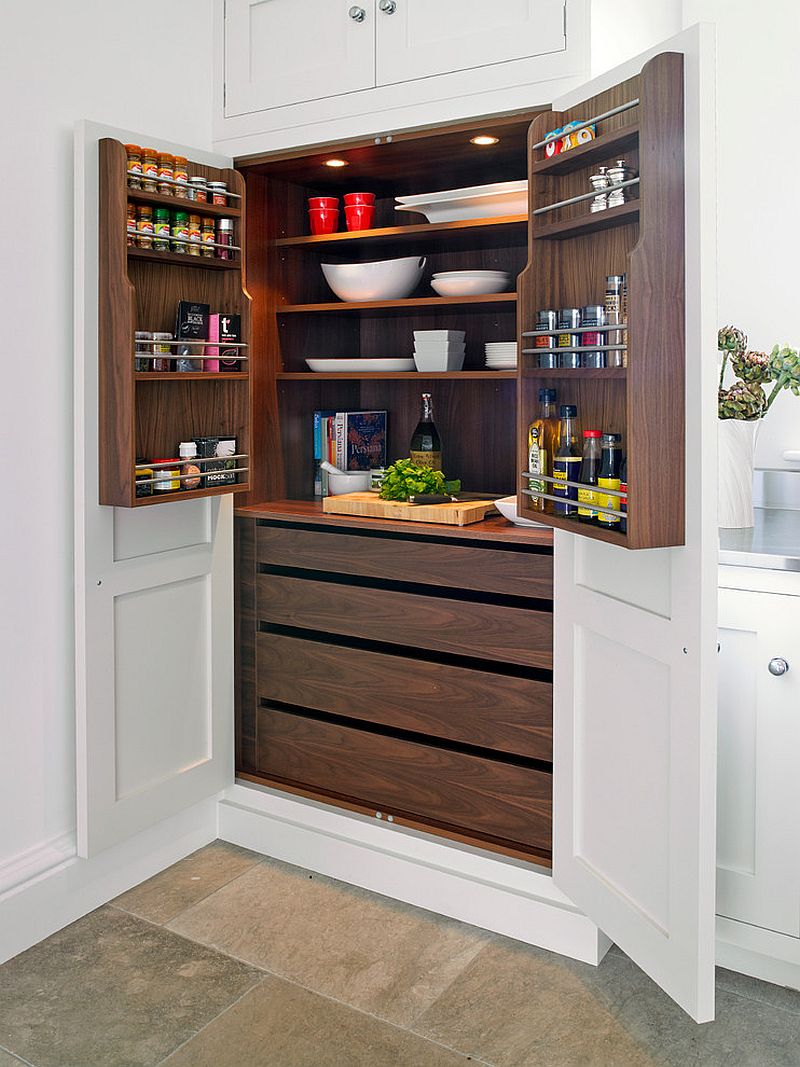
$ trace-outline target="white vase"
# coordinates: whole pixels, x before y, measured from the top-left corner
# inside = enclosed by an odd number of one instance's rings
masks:
[[[753,497],[753,470],[756,439],[760,420],[747,421],[728,419],[718,421],[719,437],[718,525],[722,528],[741,528],[754,526]]]

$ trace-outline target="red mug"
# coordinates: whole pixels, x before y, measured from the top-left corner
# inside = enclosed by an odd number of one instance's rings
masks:
[[[375,199],[375,193],[357,192],[345,194],[343,198],[345,206],[370,206],[374,205]]]
[[[339,197],[312,197],[308,199],[309,210],[322,209],[326,209],[333,210],[338,209],[339,201]]]
[[[375,209],[370,205],[353,205],[345,207],[346,224],[348,231],[366,230],[372,228]]]
[[[313,209],[309,210],[310,227],[312,235],[324,235],[331,234],[337,231],[339,223],[339,208],[333,210],[329,209]]]

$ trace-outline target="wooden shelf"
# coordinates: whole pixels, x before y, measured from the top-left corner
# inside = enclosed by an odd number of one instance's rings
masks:
[[[616,207],[558,222],[539,224],[534,221],[532,235],[534,240],[546,239],[553,240],[561,240],[601,231],[639,221],[640,200],[636,199]]]
[[[623,379],[627,378],[627,367],[620,368],[530,368],[522,370],[522,377],[527,378],[545,380],[576,380],[597,379],[602,380]]]
[[[241,217],[241,210],[237,207],[215,205],[211,203],[203,203],[168,195],[132,189],[127,187],[127,199],[132,202],[157,207],[164,207],[176,211],[185,211],[186,213],[209,217],[215,217],[236,218]]]
[[[458,297],[430,297],[410,298],[399,300],[360,302],[347,302],[341,301],[311,304],[287,305],[278,305],[276,312],[278,316],[287,314],[336,313],[347,313],[365,311],[399,312],[406,311],[416,313],[450,308],[491,307],[498,305],[516,305],[517,296],[515,292]]]
[[[346,380],[442,380],[455,381],[464,380],[517,379],[517,370],[500,370],[496,371],[482,370],[480,371],[433,372],[356,372],[277,372],[276,378],[283,381]]]
[[[241,270],[241,260],[228,260],[168,252],[160,252],[134,247],[127,247],[128,258],[195,268],[211,270]]]
[[[481,248],[508,245],[515,242],[522,244],[527,241],[527,213],[486,219],[465,220],[443,223],[425,223],[330,234],[279,238],[271,243],[278,248],[299,248],[325,250],[365,245],[382,247],[387,246],[410,246],[433,250],[445,249],[450,250],[458,247]]]
[[[133,506],[137,507],[209,497],[219,496],[234,493],[248,492],[250,488],[250,482],[246,483],[191,490],[168,492],[159,492],[147,497],[136,497]]]
[[[568,173],[577,169],[617,157],[630,148],[638,144],[639,134],[639,123],[632,123],[604,134],[584,144],[552,157],[532,162],[530,168],[531,175],[556,175]]]
[[[624,547],[628,545],[627,534],[618,531],[584,523],[572,518],[534,511],[527,509],[523,509],[518,512],[522,517],[531,519],[547,526],[561,529],[591,537],[591,538]]]
[[[217,372],[205,371],[183,372],[134,372],[134,378],[136,382],[189,381],[248,381],[249,376],[248,372]]]

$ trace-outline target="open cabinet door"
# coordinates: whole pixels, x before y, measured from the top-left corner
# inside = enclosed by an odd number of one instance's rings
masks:
[[[554,105],[559,112],[637,73],[646,59],[658,52],[684,53],[685,131],[686,336],[685,413],[685,545],[637,551],[555,530],[554,661],[554,881],[590,918],[699,1023],[714,1016],[717,533],[716,528],[716,310],[713,38],[708,27],[696,26],[621,69],[615,70]],[[670,440],[662,441],[664,463],[670,463]]]
[[[76,131],[75,300],[75,561],[77,813],[78,854],[86,859],[221,791],[233,781],[233,601],[232,498],[195,499],[140,509],[99,505],[99,415],[98,307],[102,285],[109,303],[116,299],[99,270],[99,144],[102,137],[158,147],[213,167],[232,167],[230,159],[128,131],[82,122]],[[202,292],[191,291],[186,299],[202,299]],[[162,314],[174,314],[174,302]]]

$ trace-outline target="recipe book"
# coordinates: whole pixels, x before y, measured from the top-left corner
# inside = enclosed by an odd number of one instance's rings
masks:
[[[324,459],[342,471],[367,471],[385,467],[387,460],[387,411],[361,411],[347,412],[315,411],[313,419],[314,475],[314,496],[328,496],[327,474],[319,466]]]

